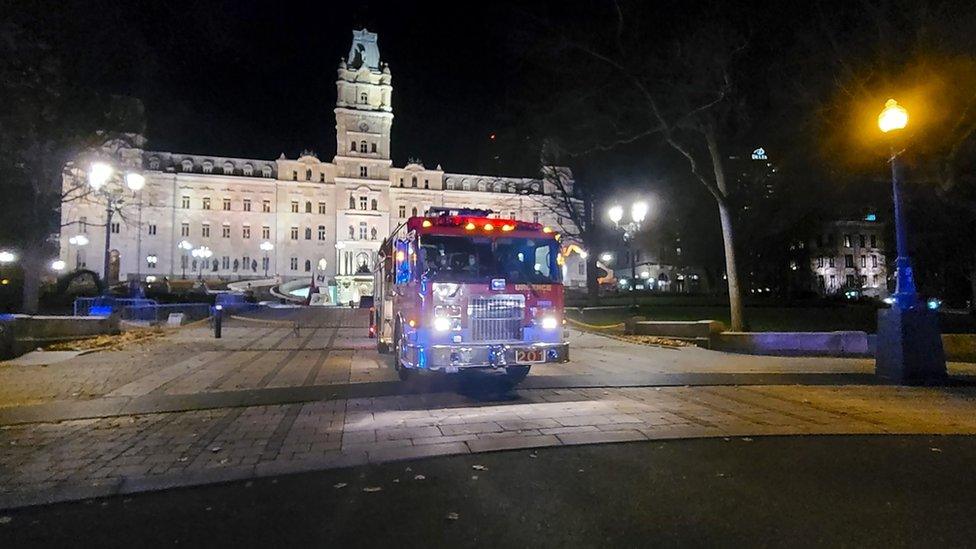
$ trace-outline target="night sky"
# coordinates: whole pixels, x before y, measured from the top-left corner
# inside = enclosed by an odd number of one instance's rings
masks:
[[[306,148],[327,160],[335,153],[334,118],[336,67],[349,50],[352,29],[365,27],[379,34],[380,57],[391,66],[394,82],[393,159],[398,166],[418,157],[431,167],[439,163],[449,170],[463,171],[485,166],[484,159],[493,155],[491,134],[502,134],[518,116],[507,103],[518,67],[505,43],[505,26],[513,12],[501,3],[476,8],[465,2],[439,3],[370,2],[372,3],[231,1],[221,2],[99,2],[69,3],[56,14],[46,13],[37,20],[55,35],[57,45],[71,51],[75,81],[111,93],[121,92],[144,100],[150,148],[180,152],[261,158],[294,157]],[[520,171],[516,160],[509,171]]]

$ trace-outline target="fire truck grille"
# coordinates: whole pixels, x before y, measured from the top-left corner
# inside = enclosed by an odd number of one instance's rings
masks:
[[[495,296],[488,298],[475,298],[469,303],[468,314],[471,330],[471,336],[474,341],[509,341],[522,339],[522,323],[524,315],[524,296],[503,297]]]

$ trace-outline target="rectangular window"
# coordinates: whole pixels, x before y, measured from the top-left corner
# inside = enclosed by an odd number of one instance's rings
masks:
[[[870,235],[870,246],[873,248],[877,248],[877,239],[876,235],[871,234],[873,235]]]
[[[368,199],[366,196],[360,196],[359,199],[359,209],[361,210],[365,210],[367,209]]]
[[[266,200],[262,201],[262,211],[265,213],[270,213],[271,211],[271,205],[269,200]]]
[[[326,239],[326,231],[325,226],[318,226],[318,240],[322,241]]]
[[[294,213],[299,213],[299,202],[297,201],[291,201],[291,212]]]
[[[114,234],[118,234],[120,231],[120,223],[118,222],[113,222],[111,225],[111,233]]]
[[[190,236],[190,228],[189,223],[182,223],[181,226],[181,235],[182,237],[186,237]]]
[[[879,267],[878,266],[878,256],[876,255],[872,255],[871,258],[872,267],[875,268]]]
[[[820,268],[824,267],[824,263],[825,263],[824,259],[826,259],[822,256],[819,256],[817,262],[817,266]]]
[[[584,262],[580,262],[578,266],[578,274],[581,276],[585,275],[585,270],[586,266]]]
[[[851,235],[847,234],[846,233],[843,237],[844,247],[848,248],[852,247]]]
[[[222,200],[222,204],[223,210],[227,211],[231,210],[231,199],[229,198],[225,198]]]
[[[251,227],[248,225],[244,225],[242,228],[242,238],[247,239],[251,238]]]
[[[866,246],[866,238],[864,234],[860,234],[859,237],[859,246],[863,248],[864,247]]]
[[[293,240],[298,240],[299,236],[299,228],[295,226],[292,226],[290,232],[290,238]]]
[[[88,228],[87,217],[82,215],[79,219],[80,230],[83,234],[88,232]]]
[[[296,257],[291,257],[290,260],[290,269],[294,271],[294,270],[298,270],[298,258]]]
[[[182,196],[181,205],[182,209],[189,209],[190,207],[190,198],[187,194]]]
[[[206,210],[210,210],[211,208],[211,201],[209,197],[206,197],[202,198],[202,209]]]
[[[318,213],[321,214],[326,214],[327,212],[326,203],[322,202],[318,202]]]
[[[364,241],[367,237],[367,231],[368,231],[366,222],[360,222],[359,225],[359,238]]]
[[[270,227],[266,225],[262,226],[262,236],[261,238],[266,240],[270,238]]]
[[[406,217],[406,206],[401,204],[398,208],[399,218],[402,218],[401,219]]]
[[[837,287],[836,282],[836,275],[830,275],[829,279],[830,283],[830,289],[834,289]]]
[[[372,142],[371,145],[371,151],[372,153],[376,153],[377,151],[377,144],[376,142]]]
[[[147,230],[149,235],[156,235],[157,233],[157,225],[155,224],[149,224]]]
[[[368,170],[366,166],[360,166],[360,177],[367,177],[368,175]]]
[[[230,268],[230,257],[228,256],[224,256],[223,255],[221,264],[222,268],[226,270]]]
[[[323,172],[324,173],[320,173],[320,182],[324,183],[325,181],[325,173]]]
[[[536,211],[532,213],[533,221],[535,223],[539,223],[540,217],[540,215],[538,211]]]
[[[834,268],[835,266],[835,258],[833,257],[829,257],[828,260],[828,265],[830,268]]]
[[[244,199],[243,202],[243,211],[250,212],[251,210],[251,200],[249,199]]]
[[[210,225],[206,223],[202,225],[201,231],[201,235],[204,237],[210,237]]]
[[[851,254],[846,254],[845,257],[845,267],[848,268],[853,268],[855,267],[854,262],[854,256]]]
[[[225,238],[229,238],[231,233],[231,229],[229,225],[228,224],[224,224],[223,226],[222,224],[222,237]]]
[[[852,288],[856,286],[856,279],[855,275],[851,274],[847,274],[845,278],[845,285],[850,288]]]
[[[862,255],[861,254],[860,259],[861,267],[863,268],[867,266],[866,256]]]
[[[825,277],[822,275],[818,275],[818,281],[819,287],[822,291],[825,287]]]
[[[293,181],[297,181],[298,179],[298,173],[297,171],[293,171],[292,176]]]
[[[872,275],[872,282],[873,286],[877,287],[878,285],[878,275],[874,274],[876,275]]]

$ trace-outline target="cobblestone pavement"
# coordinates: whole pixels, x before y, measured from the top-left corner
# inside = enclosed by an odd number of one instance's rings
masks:
[[[238,321],[225,327],[223,340],[213,340],[204,329],[187,329],[137,348],[86,355],[46,367],[0,367],[0,418],[23,409],[39,409],[34,421],[8,421],[0,427],[0,508],[11,506],[400,459],[521,448],[668,438],[750,436],[781,434],[976,434],[976,387],[912,388],[860,385],[800,386],[783,384],[614,387],[614,380],[642,372],[673,374],[788,374],[793,373],[866,374],[873,364],[864,360],[794,359],[729,355],[698,349],[665,349],[641,346],[574,332],[571,364],[534,369],[530,378],[558,381],[565,375],[598,379],[603,387],[491,390],[491,383],[463,386],[452,392],[434,389],[382,396],[371,393],[373,387],[394,383],[388,360],[372,350],[372,341],[363,338],[358,311],[323,314],[300,309],[275,319],[285,325]],[[57,421],[45,416],[60,407],[84,408],[83,418]],[[167,403],[156,413],[126,414],[124,406],[136,402]],[[364,399],[328,391],[339,386],[361,386]],[[303,323],[297,335],[288,323],[296,319]],[[954,373],[970,373],[967,367],[955,366]]]

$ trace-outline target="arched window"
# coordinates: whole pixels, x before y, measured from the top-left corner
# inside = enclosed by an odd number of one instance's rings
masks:
[[[371,152],[376,153],[377,151],[377,144],[376,142],[372,142],[371,145]]]
[[[354,140],[350,142],[350,150],[351,152],[355,152],[357,150],[356,143]]]
[[[307,181],[311,181],[312,177],[312,171],[311,169],[307,169],[306,171],[305,180]]]
[[[418,214],[418,210],[416,206],[414,206],[411,211],[411,215],[412,217],[416,217]]]
[[[310,272],[311,270],[311,261],[307,259],[306,258],[304,265],[305,269],[304,267],[305,272]]]
[[[202,165],[203,173],[207,174],[211,174],[213,170],[213,164],[210,160],[204,162]]]
[[[191,172],[193,168],[193,165],[192,160],[188,159],[184,159],[181,163],[181,170],[184,172]]]
[[[471,184],[469,180],[464,180],[462,183],[462,190],[468,191],[471,190]]]
[[[353,226],[349,225],[348,229],[349,235],[349,239],[352,240],[355,238],[355,230]]]
[[[156,157],[152,157],[149,161],[149,169],[154,170],[158,170],[160,166],[160,162],[158,158]]]
[[[363,211],[367,210],[367,200],[368,200],[367,196],[364,195],[359,197],[359,203],[360,207],[359,209]]]
[[[429,189],[429,179],[426,179],[425,177],[424,185],[424,189]]]
[[[378,233],[376,228],[374,227],[372,228],[371,229],[371,239],[373,240],[377,240]]]
[[[366,91],[360,93],[359,100],[360,103],[365,104],[368,102],[368,95]]]
[[[412,179],[412,185],[410,185],[414,188],[417,188],[418,184],[418,180],[416,176],[413,176]]]
[[[310,201],[306,201],[305,206],[305,213],[312,213],[312,204]]]
[[[319,227],[318,225],[318,240],[322,241],[326,239],[326,231],[325,226],[320,225]]]
[[[350,195],[349,200],[349,209],[355,209],[355,197],[352,195]]]
[[[252,176],[253,174],[253,166],[250,164],[245,164],[242,169],[242,172],[244,176]]]
[[[234,172],[234,165],[231,161],[226,161],[223,165],[223,173],[227,175],[232,175]]]
[[[273,172],[271,167],[270,165],[266,165],[262,167],[262,176],[268,178],[272,177]]]
[[[493,189],[491,189],[495,192],[502,192],[502,184],[500,181],[496,181],[493,185]]]
[[[367,153],[368,149],[367,146],[368,148],[367,142],[364,140],[360,142],[360,152],[363,153]]]
[[[311,240],[312,238],[312,230],[310,227],[306,227],[305,230],[305,239],[307,240]]]
[[[378,210],[378,202],[375,198],[371,200],[371,210],[375,211]]]
[[[477,186],[477,190],[480,191],[486,191],[486,184],[483,180],[478,182]]]

